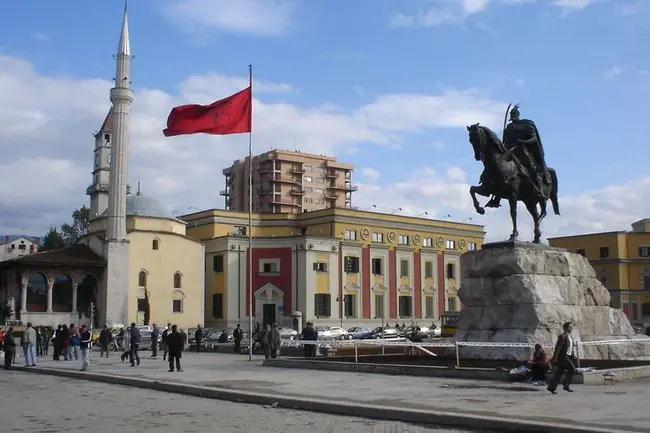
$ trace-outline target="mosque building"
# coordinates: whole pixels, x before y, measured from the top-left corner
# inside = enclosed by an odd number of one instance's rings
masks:
[[[191,327],[203,323],[204,281],[204,247],[201,242],[186,235],[186,223],[171,215],[164,204],[141,193],[139,184],[136,194],[131,194],[127,185],[130,107],[135,95],[131,87],[131,56],[127,12],[125,8],[116,58],[115,86],[110,91],[111,108],[95,139],[93,181],[86,191],[90,198],[91,219],[89,232],[77,244],[67,248],[27,255],[0,263],[0,301],[10,304],[14,320],[37,325],[54,325],[63,323],[90,324],[92,316],[94,324],[125,325],[131,322],[157,324],[175,323],[182,327]]]

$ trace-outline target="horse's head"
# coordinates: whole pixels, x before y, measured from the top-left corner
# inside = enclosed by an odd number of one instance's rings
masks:
[[[478,161],[483,161],[485,154],[485,137],[482,128],[478,123],[466,127],[469,133],[469,141],[473,148],[474,152],[475,159]]]
[[[484,161],[486,155],[491,155],[494,153],[505,153],[505,148],[500,140],[489,127],[482,126],[477,123],[467,127],[469,134],[469,140],[473,147],[475,159],[478,161]]]

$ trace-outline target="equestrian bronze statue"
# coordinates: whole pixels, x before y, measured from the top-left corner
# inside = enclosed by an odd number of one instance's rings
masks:
[[[559,215],[558,190],[557,176],[554,169],[546,166],[544,151],[539,133],[534,122],[527,119],[520,119],[519,105],[509,105],[505,116],[510,115],[510,122],[504,127],[503,140],[500,140],[492,130],[477,123],[468,127],[469,140],[473,147],[476,161],[483,161],[484,169],[480,177],[479,185],[470,187],[470,192],[476,212],[483,215],[486,211],[478,202],[476,195],[492,197],[485,207],[499,207],[502,199],[508,200],[513,229],[509,240],[516,240],[518,236],[517,221],[517,202],[522,201],[534,220],[534,243],[540,243],[541,239],[540,223],[547,214],[547,202],[550,198],[555,215]]]

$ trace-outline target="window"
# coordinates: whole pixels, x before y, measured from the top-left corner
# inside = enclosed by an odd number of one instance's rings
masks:
[[[315,193],[319,194],[323,194],[324,193],[324,189],[320,188],[316,188],[315,191]]]
[[[447,274],[447,278],[450,279],[456,279],[455,269],[455,265],[452,263],[448,263],[446,266]]]
[[[304,187],[303,189],[305,193],[311,193],[313,192],[313,188],[311,187]]]
[[[650,290],[650,276],[646,275],[644,275],[643,278],[643,289],[646,290]]]
[[[309,203],[309,204],[313,203],[313,199],[311,198],[305,197],[304,199],[304,203]]]
[[[314,179],[310,176],[304,176],[303,178],[304,182],[312,182],[313,180]]]
[[[215,318],[223,318],[223,294],[213,294],[212,297],[212,317]]]
[[[409,275],[409,261],[407,260],[401,260],[400,263],[400,277],[408,277]]]
[[[475,251],[477,248],[477,244],[473,242],[469,242],[467,245],[468,252],[469,251]]]
[[[222,255],[216,255],[214,256],[213,257],[213,268],[214,272],[224,272],[224,256]]]
[[[183,301],[180,299],[176,299],[172,301],[172,312],[175,313],[182,313],[183,310],[182,305]]]
[[[147,308],[147,300],[144,298],[141,298],[137,299],[137,306],[138,312],[146,312]]]
[[[431,238],[423,238],[422,243],[424,247],[432,247],[433,245],[433,239]]]
[[[303,169],[307,172],[312,172],[313,170],[313,166],[309,165],[303,165]]]
[[[410,295],[400,295],[399,298],[399,316],[402,317],[411,317],[412,313],[412,299]]]
[[[407,235],[399,235],[398,240],[398,244],[401,245],[409,245],[409,236]]]
[[[260,269],[259,273],[279,273],[280,271],[280,266],[279,261],[270,261],[260,260],[260,265],[259,269]]]
[[[429,261],[426,261],[425,264],[425,278],[433,278],[433,262]]]
[[[345,317],[352,318],[356,317],[356,296],[354,295],[344,295],[344,307]]]
[[[380,318],[384,317],[384,295],[382,294],[377,294],[374,296],[375,302],[375,318]]]
[[[139,274],[139,278],[138,279],[139,283],[139,287],[146,287],[147,281],[147,274],[145,271],[141,271]]]
[[[609,247],[600,247],[599,250],[599,258],[604,259],[609,257]]]
[[[641,246],[643,247],[639,247],[639,256],[642,257],[650,257],[650,247],[648,246]]]
[[[315,316],[320,317],[331,317],[331,294],[314,294],[314,302]]]
[[[379,243],[383,243],[384,241],[384,234],[382,233],[374,232],[373,235],[372,242]]]
[[[457,311],[457,301],[455,297],[449,297],[448,300],[448,311]]]
[[[19,251],[20,250],[26,250],[26,245],[22,243],[18,246]]]
[[[317,272],[327,272],[328,270],[328,263],[320,262],[317,262],[313,263],[313,270]]]
[[[357,238],[357,232],[353,230],[345,230],[344,235],[346,240],[356,240]]]
[[[351,256],[347,256],[344,258],[345,272],[348,273],[359,273],[359,257]]]
[[[380,258],[373,258],[371,262],[371,271],[373,275],[381,275],[383,274],[382,269],[382,259]]]
[[[152,242],[152,249],[154,250],[158,250],[159,248],[159,241],[158,239],[154,239]]]
[[[455,249],[456,247],[456,242],[453,240],[446,240],[446,249]]]
[[[182,286],[182,276],[179,271],[174,274],[174,288],[176,289],[180,289]]]
[[[425,317],[427,318],[431,318],[435,317],[434,312],[434,306],[435,298],[432,296],[426,296],[425,299]]]
[[[586,252],[585,248],[577,248],[575,251],[575,253],[584,257],[586,257]]]

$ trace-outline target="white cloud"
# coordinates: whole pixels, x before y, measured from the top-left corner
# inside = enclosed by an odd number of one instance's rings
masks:
[[[622,66],[618,65],[616,65],[607,70],[604,74],[605,77],[608,78],[612,79],[617,77],[626,72],[626,68]]]
[[[378,170],[371,168],[362,168],[361,172],[365,180],[366,179],[371,182],[373,181],[377,181],[380,177],[380,173]]]
[[[33,36],[36,41],[46,43],[47,41],[48,43],[50,39],[48,35],[40,32],[36,32]]]
[[[266,36],[276,36],[285,32],[289,26],[292,13],[295,6],[295,0],[168,0],[161,5],[161,10],[166,17],[189,33],[196,34],[206,30],[215,29],[237,33],[245,33]]]
[[[0,54],[0,172],[13,174],[4,176],[1,184],[2,198],[0,202],[0,232],[12,232],[27,227],[37,235],[53,223],[59,224],[68,219],[71,210],[88,201],[84,191],[91,180],[94,141],[91,134],[99,128],[110,106],[108,92],[112,84],[110,80],[44,76],[37,73],[29,62]],[[360,143],[391,147],[399,144],[403,133],[438,127],[461,127],[477,121],[489,124],[500,117],[504,104],[491,100],[475,90],[457,91],[451,90],[439,95],[396,94],[380,96],[371,103],[347,110],[330,104],[303,107],[277,102],[277,93],[294,90],[289,84],[279,84],[255,80],[253,152],[261,152],[273,147],[284,148],[295,142],[299,150],[336,155],[353,153]],[[177,86],[178,95],[155,89],[137,89],[132,109],[129,180],[132,185],[141,180],[144,193],[165,201],[171,209],[203,208],[219,206],[223,203],[217,192],[223,181],[220,170],[247,153],[247,136],[213,136],[201,135],[166,138],[161,133],[171,107],[185,103],[206,103],[225,96],[247,85],[247,76],[233,77],[210,73],[203,76],[191,76]]]
[[[389,19],[389,25],[394,28],[405,27],[436,27],[441,25],[458,23],[471,16],[476,15],[486,10],[491,6],[517,5],[535,2],[539,0],[462,0],[456,1],[434,0],[435,5],[425,10],[421,10],[416,13],[408,14],[401,12],[392,15]],[[556,7],[561,8],[565,14],[571,11],[582,10],[595,3],[599,0],[551,0],[547,4]],[[493,34],[497,34],[496,30],[484,23],[478,23],[477,27]],[[549,0],[542,0],[546,3]]]
[[[450,214],[452,220],[468,222],[470,217],[472,223],[485,225],[487,233],[486,240],[493,241],[506,239],[510,235],[511,227],[507,203],[503,201],[500,209],[488,209],[485,216],[479,215],[474,211],[469,193],[470,182],[476,185],[482,167],[477,163],[476,170],[466,176],[465,171],[458,167],[448,167],[443,173],[426,167],[415,171],[410,178],[397,182],[381,184],[377,183],[360,185],[359,192],[355,193],[355,204],[361,209],[376,203],[380,212],[390,212],[397,207],[402,207],[404,215],[417,215],[427,211],[429,218],[443,219]],[[544,237],[614,230],[629,230],[631,223],[650,214],[650,177],[645,177],[626,184],[610,186],[575,195],[562,194],[562,174],[559,173],[560,194],[559,201],[561,216],[550,215],[541,223]],[[523,205],[518,206],[520,240],[531,241],[533,236],[531,218]],[[484,205],[488,198],[479,197],[479,201]]]

